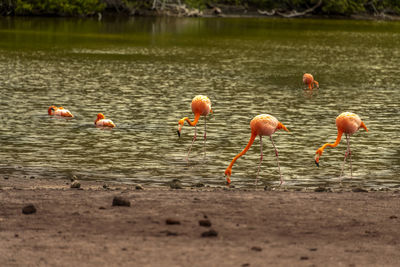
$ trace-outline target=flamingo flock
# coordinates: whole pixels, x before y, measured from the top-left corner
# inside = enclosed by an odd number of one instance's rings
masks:
[[[248,143],[244,149],[234,157],[225,171],[226,184],[231,184],[232,169],[235,162],[248,151],[258,135],[260,139],[260,158],[255,183],[257,185],[261,165],[263,158],[263,149],[262,136],[268,136],[272,144],[276,157],[278,169],[280,176],[280,186],[284,182],[280,168],[279,161],[278,151],[273,141],[272,136],[277,130],[283,130],[289,132],[287,128],[273,116],[268,114],[261,114],[253,118],[250,122],[251,135]],[[366,126],[359,116],[350,112],[343,112],[336,118],[337,136],[335,143],[326,143],[316,150],[315,157],[315,163],[319,168],[319,161],[326,147],[336,147],[340,143],[343,133],[345,134],[347,143],[347,149],[345,153],[340,178],[340,182],[342,177],[347,157],[350,162],[351,178],[352,176],[352,166],[350,144],[350,136],[362,128],[368,131]],[[213,113],[210,100],[207,96],[201,95],[196,95],[191,102],[191,109],[195,116],[192,122],[187,116],[179,120],[177,134],[181,137],[183,127],[186,121],[189,126],[194,126],[194,135],[185,160],[188,161],[194,143],[197,138],[197,125],[201,116],[204,116],[204,139],[203,146],[205,159],[206,153],[206,127],[207,115]],[[62,107],[50,106],[48,109],[48,115],[65,118],[74,118],[73,114],[68,110]],[[94,123],[97,128],[113,128],[117,126],[110,119],[106,119],[102,113],[98,113]],[[303,74],[303,82],[309,89],[313,91],[314,87],[319,88],[319,84],[310,73]]]

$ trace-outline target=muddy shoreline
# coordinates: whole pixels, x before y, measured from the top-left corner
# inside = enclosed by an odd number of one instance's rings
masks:
[[[154,266],[267,266],[397,266],[400,258],[400,190],[381,192],[313,192],[246,190],[202,187],[192,189],[150,188],[121,184],[106,184],[99,182],[80,181],[80,188],[71,188],[71,181],[41,179],[0,179],[0,261],[7,266]],[[115,196],[130,202],[130,206],[112,206]],[[31,203],[37,211],[31,214],[24,214],[21,209]]]

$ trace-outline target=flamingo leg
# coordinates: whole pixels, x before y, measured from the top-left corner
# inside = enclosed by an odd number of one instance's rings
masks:
[[[255,184],[256,186],[258,182],[258,178],[261,165],[263,158],[263,151],[262,136],[260,135],[260,160],[259,164],[256,178]]]
[[[351,175],[351,179],[352,177],[352,159],[351,155],[350,142],[350,134],[347,140],[348,151],[348,155],[350,160],[350,165]]]
[[[206,157],[206,116],[204,116],[205,120],[204,135],[204,160]]]
[[[349,140],[347,132],[346,135],[345,133],[347,143],[347,147],[344,157],[344,161],[343,161],[341,173],[340,178],[340,182],[341,182],[344,171],[344,168],[346,160],[349,154]]]
[[[194,143],[197,137],[197,131],[196,131],[197,129],[195,125],[195,129],[193,139],[190,147],[188,153],[186,161],[188,161],[191,150]]]
[[[278,168],[280,175],[280,186],[282,185],[283,181],[281,172],[279,162],[278,150],[276,148],[273,141],[272,136],[270,136],[270,139],[274,148],[277,161]]]

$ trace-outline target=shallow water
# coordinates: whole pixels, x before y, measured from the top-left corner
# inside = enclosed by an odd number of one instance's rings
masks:
[[[273,115],[289,129],[290,133],[279,131],[272,136],[279,151],[280,163],[286,187],[308,187],[338,184],[346,143],[344,137],[338,148],[326,148],[318,169],[314,163],[314,151],[325,142],[334,142],[337,133],[335,123],[336,116],[345,110],[357,113],[369,128],[368,133],[361,129],[351,139],[354,178],[350,180],[350,168],[346,165],[344,183],[368,187],[400,187],[400,151],[399,125],[400,117],[400,23],[340,20],[201,18],[134,18],[118,20],[91,20],[47,18],[0,18],[0,89],[1,93],[0,176],[19,175],[64,178],[73,174],[89,179],[160,185],[178,177],[186,185],[201,182],[212,186],[224,184],[224,171],[234,156],[244,148],[250,137],[249,121],[256,115],[266,113]],[[207,117],[207,155],[203,157],[204,118],[197,124],[198,136],[187,164],[186,157],[194,132],[193,128],[185,125],[180,139],[176,133],[178,120],[186,116],[193,117],[190,107],[191,99],[200,93],[211,98],[214,114]],[[241,187],[253,186],[260,156],[258,137],[252,148],[234,164],[232,179],[234,185]],[[279,177],[275,157],[269,137],[264,137],[264,159],[260,173],[260,184],[279,185]],[[71,110],[76,117],[70,121],[47,117],[47,107],[54,104]],[[114,130],[98,130],[93,125],[97,112],[102,112],[118,125]],[[310,92],[301,84],[303,72],[313,73],[321,88]]]

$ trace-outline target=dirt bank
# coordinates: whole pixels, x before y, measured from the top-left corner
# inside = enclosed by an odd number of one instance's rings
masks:
[[[0,178],[0,261],[3,266],[158,266],[352,266],[398,266],[400,259],[400,192],[294,192],[203,188],[174,190],[167,188],[146,188],[139,190],[132,186],[114,184],[105,189],[100,182],[81,182],[81,189],[70,189],[70,181],[56,181],[24,178],[7,180]],[[132,206],[112,206],[114,196],[124,197]],[[28,204],[33,204],[37,212],[23,215],[22,208]]]

